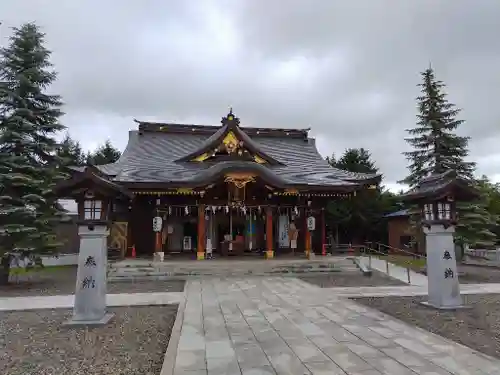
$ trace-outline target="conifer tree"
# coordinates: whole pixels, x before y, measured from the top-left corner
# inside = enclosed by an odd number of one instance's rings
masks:
[[[481,196],[473,202],[458,202],[459,215],[459,220],[457,224],[457,240],[461,243],[467,243],[471,248],[482,249],[495,249],[498,238],[495,232],[498,224],[498,217],[490,208],[492,198],[488,179],[484,176],[475,183]]]
[[[87,164],[92,165],[102,165],[116,162],[121,156],[121,152],[111,144],[110,140],[107,140],[104,144],[98,147],[94,152],[87,155]]]
[[[404,139],[414,150],[404,153],[410,164],[408,168],[411,173],[401,182],[413,187],[423,178],[433,174],[438,174],[454,169],[461,178],[473,179],[475,164],[464,160],[469,155],[468,146],[469,137],[458,136],[455,132],[464,121],[456,118],[461,111],[456,106],[448,101],[444,83],[436,79],[432,67],[421,73],[423,83],[419,84],[422,94],[417,99],[418,103],[417,126],[406,131],[413,137]]]
[[[469,154],[468,147],[469,138],[457,135],[456,130],[464,121],[457,118],[461,110],[448,101],[444,83],[436,79],[433,69],[429,68],[421,73],[422,81],[419,85],[421,89],[421,95],[417,98],[419,112],[417,116],[417,127],[406,130],[411,137],[405,139],[414,150],[404,153],[410,164],[408,168],[410,173],[401,183],[409,184],[410,188],[415,186],[424,178],[432,174],[439,174],[451,170],[456,171],[459,177],[474,181],[475,163],[465,160]],[[491,218],[485,210],[481,209],[483,203],[480,198],[477,202],[458,204],[459,225],[457,227],[457,240],[471,244],[480,244],[484,245],[494,243],[495,235],[485,228],[489,227]]]
[[[81,146],[79,142],[72,139],[68,133],[66,133],[57,150],[57,155],[61,158],[64,165],[69,166],[81,166],[85,165],[86,161],[86,155],[83,151]]]
[[[0,163],[0,255],[3,266],[0,270],[0,283],[7,283],[10,263],[13,258],[26,257],[37,263],[40,254],[55,252],[57,245],[54,240],[54,228],[60,220],[63,211],[52,192],[55,184],[64,176],[59,168],[60,160],[56,153],[57,145],[55,138],[58,132],[65,127],[59,123],[62,103],[59,96],[46,94],[46,90],[56,78],[56,73],[51,70],[50,53],[44,46],[44,35],[35,24],[29,23],[14,29],[8,46],[0,50]]]
[[[327,158],[327,160],[331,166],[337,168],[348,171],[352,172],[365,173],[378,173],[378,168],[376,168],[375,163],[371,159],[371,155],[369,151],[363,148],[350,148],[346,149],[344,153],[340,159],[336,160],[333,154],[331,158]]]

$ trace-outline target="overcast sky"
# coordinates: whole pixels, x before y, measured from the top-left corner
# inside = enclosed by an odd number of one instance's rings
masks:
[[[419,73],[432,63],[438,77],[448,85],[449,100],[464,110],[460,116],[466,121],[459,132],[470,137],[471,158],[478,162],[478,171],[500,182],[500,43],[500,0],[494,0],[327,0],[157,0],[128,1],[120,0],[93,1],[18,0],[0,2],[0,42],[4,45],[12,27],[28,21],[35,21],[43,27],[59,78],[53,89],[66,101],[64,123],[85,148],[92,149],[108,138],[123,151],[130,130],[136,127],[133,119],[206,124],[217,124],[231,105],[245,126],[310,128],[322,155],[339,154],[346,148],[364,147],[370,150],[388,185],[405,176],[406,161],[400,152],[408,149],[404,141],[405,129],[415,125],[417,86],[420,80]]]

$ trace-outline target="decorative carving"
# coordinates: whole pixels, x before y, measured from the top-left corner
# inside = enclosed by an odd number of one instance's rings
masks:
[[[247,184],[251,182],[255,182],[255,176],[253,175],[243,175],[233,174],[231,175],[226,175],[225,180],[226,183],[232,183],[239,189],[244,188]]]
[[[263,159],[257,155],[254,156],[254,161],[259,164],[263,164],[267,163],[266,160]]]
[[[128,222],[118,222],[114,221],[111,226],[110,235],[108,238],[108,246],[111,248],[120,249],[122,256],[126,253],[127,248],[127,244]]]
[[[205,153],[193,159],[195,161],[201,162],[204,161],[210,157],[209,153]]]
[[[175,191],[179,194],[194,194],[193,189],[189,188],[179,188]]]
[[[229,131],[225,137],[222,142],[225,149],[228,154],[232,154],[236,151],[240,149],[244,145],[243,141],[240,141],[232,131]]]
[[[87,190],[84,195],[84,198],[87,199],[94,199],[95,197],[95,195],[93,191],[91,190]]]

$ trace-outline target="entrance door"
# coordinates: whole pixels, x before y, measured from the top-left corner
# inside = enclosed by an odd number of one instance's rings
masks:
[[[185,250],[185,248],[183,244],[182,251],[183,252],[195,252],[197,247],[197,223],[195,222],[185,222],[183,226],[183,233],[184,239],[189,236],[191,239],[191,250]]]

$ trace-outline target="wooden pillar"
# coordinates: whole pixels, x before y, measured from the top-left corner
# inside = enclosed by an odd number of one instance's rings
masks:
[[[155,253],[162,252],[161,230],[160,232],[155,232]]]
[[[198,208],[198,222],[197,245],[197,259],[202,261],[205,257],[205,205],[199,203]]]
[[[325,210],[323,207],[321,210],[321,245],[322,243],[321,252],[324,257],[326,254],[326,219]]]
[[[304,249],[306,257],[309,257],[311,250],[311,234],[308,228],[307,221],[307,220],[310,215],[307,210],[308,209],[304,208],[304,244],[305,248]]]
[[[305,244],[305,255],[308,257],[310,255],[311,251],[311,234],[308,228],[307,227],[307,223],[306,221]]]
[[[267,207],[266,210],[266,259],[270,259],[274,257],[273,244],[273,225],[272,220],[273,220],[271,207]]]

